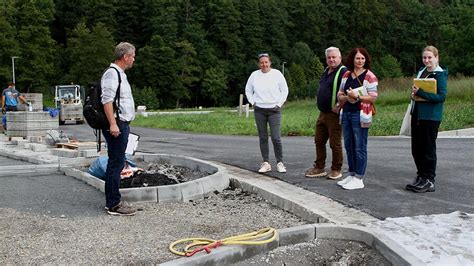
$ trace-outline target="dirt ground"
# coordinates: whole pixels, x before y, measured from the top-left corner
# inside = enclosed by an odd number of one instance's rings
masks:
[[[310,242],[305,242],[289,246],[280,247],[266,253],[257,255],[248,259],[235,264],[239,266],[254,265],[283,265],[288,266],[292,265],[296,266],[305,265],[391,265],[379,252],[363,243],[352,241],[322,239],[316,239]]]
[[[179,258],[178,256],[169,253],[166,247],[170,242],[183,237],[213,237],[218,239],[249,232],[266,227],[271,227],[279,229],[300,225],[308,223],[295,216],[273,206],[268,202],[257,196],[238,189],[230,188],[223,191],[210,194],[205,199],[182,203],[165,204],[159,203],[134,204],[143,210],[136,216],[132,231],[138,232],[138,225],[142,226],[144,234],[138,235],[142,242],[135,243],[136,234],[128,236],[129,228],[118,226],[117,230],[121,232],[118,249],[122,249],[122,243],[127,243],[128,249],[138,251],[133,257],[119,256],[112,259],[98,256],[101,245],[97,245],[95,250],[88,249],[83,256],[78,257],[74,255],[64,261],[64,256],[57,260],[52,257],[41,259],[39,263],[90,263],[92,258],[96,258],[98,263],[150,263],[154,264]],[[236,264],[242,265],[391,265],[388,261],[375,250],[365,244],[353,241],[318,239],[311,241],[283,247],[258,255]],[[193,180],[208,175],[208,173],[196,171],[187,168],[175,166],[163,161],[137,165],[145,170],[145,175],[124,179],[129,186],[138,187],[174,184]],[[82,239],[85,243],[94,243],[97,237],[111,238],[109,232],[95,229],[94,234]],[[23,263],[30,260],[10,257],[2,262],[13,263]],[[143,254],[143,242],[159,248],[150,254],[148,247]],[[36,245],[35,252],[41,252],[43,245]],[[111,217],[100,217],[101,223]],[[76,227],[73,221],[68,227]],[[109,248],[115,249],[113,243]],[[75,228],[79,233],[82,229]],[[148,232],[153,227],[153,233]],[[52,219],[53,224],[58,220]]]
[[[169,185],[187,182],[193,180],[209,175],[210,173],[194,170],[185,167],[177,166],[171,164],[165,161],[160,161],[151,163],[146,163],[140,162],[137,166],[145,171],[139,171],[131,177],[122,179],[120,188],[144,187],[153,186],[158,186]]]
[[[320,239],[315,239],[314,241],[301,243],[296,245],[278,248],[267,253],[258,255],[241,262],[235,265],[334,265],[391,265],[388,261],[375,250],[363,243],[351,241]],[[175,184],[197,179],[207,175],[208,173],[192,170],[188,168],[172,165],[165,161],[145,164],[141,162],[139,166],[145,171],[137,174],[130,178],[123,179],[121,183],[121,187],[133,187],[156,186]],[[218,197],[224,199],[232,199],[244,202],[254,197],[248,193],[237,190],[227,190],[222,193],[215,193]]]

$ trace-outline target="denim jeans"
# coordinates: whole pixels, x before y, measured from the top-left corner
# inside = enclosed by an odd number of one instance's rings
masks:
[[[116,137],[112,136],[108,130],[104,130],[102,131],[107,143],[108,155],[108,160],[105,179],[105,185],[106,207],[111,208],[115,206],[120,203],[121,199],[121,195],[119,191],[121,178],[120,174],[123,169],[125,162],[125,151],[127,146],[129,133],[130,131],[129,125],[127,122],[119,121],[118,126],[121,133]]]
[[[363,178],[365,174],[367,163],[368,156],[367,155],[368,128],[362,128],[360,124],[360,112],[343,112],[342,117],[342,124],[344,140],[344,144],[346,152],[348,165],[349,169],[349,174],[354,175],[359,178]]]
[[[281,108],[260,108],[255,105],[254,111],[255,119],[257,127],[259,138],[260,149],[262,157],[264,162],[269,162],[269,154],[268,131],[267,124],[269,124],[271,133],[271,138],[273,145],[275,155],[277,162],[282,162],[283,158],[282,144],[280,135],[281,117]]]
[[[326,144],[329,140],[330,147],[332,151],[332,161],[331,170],[341,171],[343,160],[342,145],[341,141],[342,129],[341,125],[339,123],[339,118],[338,114],[332,112],[326,113],[321,112],[316,122],[315,137],[314,139],[316,148],[316,160],[314,163],[314,167],[321,169],[325,169],[326,154]]]

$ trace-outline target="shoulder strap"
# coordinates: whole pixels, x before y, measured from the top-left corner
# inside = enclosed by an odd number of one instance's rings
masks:
[[[335,104],[336,97],[338,89],[337,86],[338,80],[340,73],[343,68],[347,68],[345,66],[341,66],[336,73],[335,76],[333,83],[333,87],[332,100],[331,104]]]
[[[108,67],[111,68],[112,68],[117,72],[118,76],[118,80],[119,82],[118,86],[114,100],[114,102],[117,102],[117,109],[116,111],[117,117],[119,120],[120,106],[120,95],[121,81],[121,77],[120,73],[118,69],[112,66]]]

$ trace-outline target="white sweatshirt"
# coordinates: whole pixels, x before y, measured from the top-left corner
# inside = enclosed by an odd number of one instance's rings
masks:
[[[281,107],[287,99],[288,93],[288,87],[286,81],[284,77],[280,71],[276,69],[272,69],[268,72],[264,74],[261,70],[257,70],[252,73],[249,78],[246,85],[245,91],[248,102],[254,106],[257,106],[263,108],[272,108],[276,106]]]

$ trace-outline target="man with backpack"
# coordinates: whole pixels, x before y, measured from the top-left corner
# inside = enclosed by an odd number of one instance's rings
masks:
[[[120,187],[120,174],[126,159],[125,155],[130,129],[129,125],[135,116],[135,107],[131,87],[124,71],[132,67],[135,60],[135,48],[132,44],[125,42],[121,42],[116,46],[114,55],[116,59],[103,74],[101,80],[101,87],[102,91],[101,100],[110,127],[102,131],[107,143],[108,153],[109,158],[106,171],[105,183],[106,209],[108,214],[115,215],[129,216],[135,214],[137,210],[130,206],[125,205],[121,200]]]

